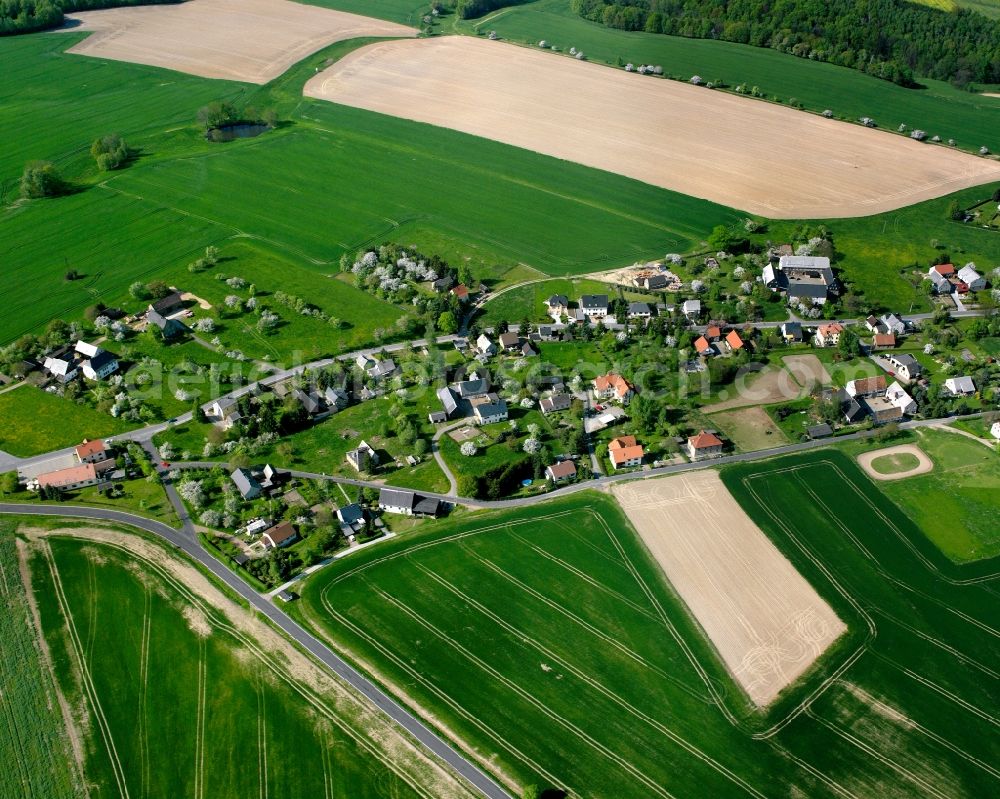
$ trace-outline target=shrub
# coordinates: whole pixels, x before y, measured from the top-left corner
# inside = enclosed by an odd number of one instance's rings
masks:
[[[66,191],[66,184],[56,167],[49,161],[35,161],[28,163],[25,167],[21,177],[20,186],[22,197],[29,199],[38,199],[58,196]]]

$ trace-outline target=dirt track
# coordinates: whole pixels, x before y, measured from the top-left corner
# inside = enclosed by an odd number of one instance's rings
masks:
[[[69,14],[69,19],[81,21],[72,31],[94,31],[92,36],[70,49],[71,53],[156,66],[210,78],[220,78],[263,84],[279,76],[295,63],[321,48],[338,41],[365,36],[400,37],[417,35],[415,29],[367,17],[281,0],[190,0],[181,4],[110,9]]]
[[[885,448],[865,453],[857,457],[857,461],[862,468],[872,479],[880,481],[889,481],[902,479],[930,472],[933,468],[933,463],[927,455],[915,445],[908,444]],[[883,474],[876,471],[872,466],[872,461],[885,456],[899,455],[901,454],[910,454],[917,458],[919,464],[912,469],[901,472]]]
[[[829,606],[749,518],[724,487],[716,471],[705,470],[685,475],[616,485],[613,492],[655,559],[719,652],[729,670],[758,706],[772,702],[779,692],[807,670],[812,663],[846,628]]]
[[[1000,163],[779,106],[667,80],[633,74],[517,46],[468,37],[378,43],[352,53],[306,83],[306,95],[450,128],[625,175],[645,182],[774,218],[859,217],[897,208],[1000,178]]]

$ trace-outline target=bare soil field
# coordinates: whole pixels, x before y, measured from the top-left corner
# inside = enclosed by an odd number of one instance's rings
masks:
[[[716,471],[706,470],[662,479],[636,481],[612,487],[615,496],[669,580],[715,646],[730,672],[758,707],[769,704],[787,686],[804,673],[822,652],[847,629],[842,621],[751,520],[725,488]]]
[[[770,448],[789,443],[787,437],[763,408],[756,406],[713,414],[712,421],[733,444],[741,451],[753,451]]]
[[[862,468],[871,478],[881,481],[886,481],[902,479],[930,472],[933,468],[933,463],[927,455],[918,447],[910,444],[885,448],[865,453],[857,457],[857,461]],[[892,460],[902,455],[909,455],[915,457],[919,463],[914,467],[903,471],[892,471]],[[883,463],[884,473],[874,469],[873,462],[885,458]]]
[[[161,67],[210,78],[218,78],[263,84],[279,76],[295,63],[321,48],[338,41],[365,36],[404,37],[417,35],[413,28],[362,16],[281,0],[190,0],[181,4],[123,8],[73,13],[68,18],[81,24],[68,30],[94,32],[68,52]]]
[[[803,388],[811,388],[819,385],[828,387],[832,382],[832,378],[817,356],[810,354],[804,355],[785,356],[783,360],[788,370]]]
[[[799,399],[803,394],[803,390],[790,373],[782,368],[768,367],[760,371],[739,374],[733,384],[719,392],[720,401],[702,408],[704,413],[711,414],[731,409],[757,405],[764,405]]]
[[[378,43],[354,52],[310,80],[304,90],[308,96],[458,130],[631,177],[647,183],[774,218],[827,218],[872,215],[1000,178],[1000,163],[775,105],[663,79],[641,76],[518,46],[463,36]]]

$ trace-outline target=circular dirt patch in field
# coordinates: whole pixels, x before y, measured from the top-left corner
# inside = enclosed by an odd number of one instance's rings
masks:
[[[933,469],[933,463],[925,453],[914,445],[899,445],[862,454],[857,459],[859,464],[872,479],[883,481],[901,479],[926,473]]]

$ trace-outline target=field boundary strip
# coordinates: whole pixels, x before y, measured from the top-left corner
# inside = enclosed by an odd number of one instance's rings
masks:
[[[164,567],[116,542],[105,540],[94,541],[70,534],[68,538],[86,541],[115,550],[133,560],[139,560],[186,600],[203,613],[211,626],[227,634],[244,647],[282,683],[288,687],[321,715],[343,731],[353,741],[374,757],[379,757],[380,753],[366,736],[363,728],[355,729],[342,720],[336,711],[332,708],[312,689],[290,679],[284,670],[249,637],[227,622],[219,619],[217,611],[190,590]],[[437,799],[415,783],[409,774],[401,770],[394,764],[389,768],[419,796],[429,799]],[[346,693],[354,699],[354,694],[346,688]],[[406,742],[411,743],[411,739],[405,737]],[[336,679],[338,685],[344,686]]]

